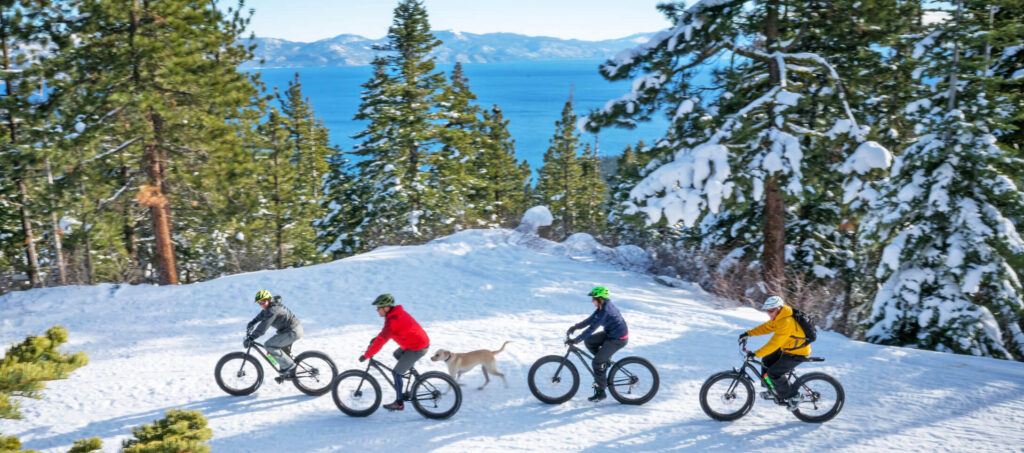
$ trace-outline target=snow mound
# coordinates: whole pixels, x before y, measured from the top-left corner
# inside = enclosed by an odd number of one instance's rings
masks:
[[[550,226],[553,222],[553,217],[547,206],[535,206],[526,211],[523,216],[520,224],[515,230],[525,234],[536,234],[539,227]]]

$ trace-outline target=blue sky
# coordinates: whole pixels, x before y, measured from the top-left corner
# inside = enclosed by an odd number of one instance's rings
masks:
[[[528,35],[593,40],[617,38],[641,32],[650,32],[666,28],[671,24],[654,7],[666,0],[425,0],[433,30],[454,30],[473,33],[508,32]],[[386,34],[397,0],[246,0],[246,8],[256,9],[249,28],[258,36],[308,42],[347,33],[360,35],[370,38],[379,38]],[[235,2],[221,2],[223,8]]]

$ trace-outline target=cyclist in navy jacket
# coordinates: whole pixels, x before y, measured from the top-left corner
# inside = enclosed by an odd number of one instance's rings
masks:
[[[628,328],[620,312],[609,300],[609,293],[606,287],[600,286],[593,288],[588,294],[597,310],[586,319],[568,329],[567,335],[571,337],[575,331],[584,328],[584,332],[575,338],[567,340],[567,343],[574,344],[583,341],[586,347],[594,356],[592,364],[595,374],[594,395],[587,400],[597,402],[606,398],[607,376],[607,368],[611,361],[611,356],[628,343]],[[594,333],[598,326],[604,327],[602,332]]]

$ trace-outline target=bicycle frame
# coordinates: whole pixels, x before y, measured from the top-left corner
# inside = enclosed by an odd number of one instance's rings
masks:
[[[564,357],[567,361],[570,354],[574,354],[583,364],[586,369],[595,380],[596,378],[596,372],[591,368],[590,363],[595,358],[589,352],[573,344],[569,344],[567,351]],[[561,362],[555,372],[555,376],[558,376],[564,366]],[[609,371],[614,366],[615,361],[610,360],[608,366]]]
[[[376,369],[376,370],[392,388],[394,388],[393,369],[376,359],[370,358],[365,371],[369,375],[371,369]],[[419,374],[413,366],[404,376],[410,377],[404,381],[403,395],[406,396],[410,395],[412,384],[419,378]],[[356,390],[357,392],[361,390],[362,383],[361,381]]]
[[[747,353],[751,352],[746,347],[745,339],[740,345],[741,352],[744,357],[744,362],[739,369],[734,368],[734,371],[741,372],[747,379],[756,380],[767,383],[768,390],[775,399],[778,400],[778,394],[776,391],[775,385],[766,375],[762,376],[761,370],[755,367],[755,364],[764,368],[763,361],[747,357]],[[792,370],[781,377],[784,379],[795,381],[799,376]],[[735,387],[736,383],[734,382],[729,389],[730,393]],[[754,375],[754,378],[749,377]]]

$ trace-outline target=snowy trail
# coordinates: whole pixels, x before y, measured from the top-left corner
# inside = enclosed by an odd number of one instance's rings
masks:
[[[319,266],[236,275],[198,284],[169,287],[103,285],[34,290],[0,296],[0,342],[7,345],[59,323],[70,330],[69,350],[88,352],[91,361],[68,380],[50,383],[43,400],[23,402],[24,421],[0,420],[0,433],[20,436],[26,448],[65,452],[74,439],[101,436],[107,451],[115,451],[135,426],[158,419],[170,408],[200,409],[210,420],[212,451],[337,451],[374,448],[457,451],[613,451],[766,451],[784,448],[788,451],[1024,451],[1024,364],[1012,362],[871,345],[823,331],[812,349],[825,363],[801,365],[798,372],[824,371],[843,383],[848,401],[837,418],[820,426],[801,422],[785,410],[759,399],[750,413],[736,422],[715,422],[701,412],[697,398],[700,385],[711,374],[739,365],[735,335],[766,320],[766,315],[693,289],[668,288],[654,283],[650,277],[601,263],[577,248],[573,259],[566,256],[567,247],[501,230],[464,232],[423,246],[387,248]],[[279,295],[304,323],[305,335],[295,350],[318,349],[330,354],[341,370],[361,367],[356,358],[383,323],[368,303],[380,292],[391,292],[428,331],[432,350],[497,349],[505,339],[512,341],[498,357],[498,369],[507,374],[509,389],[497,377],[484,391],[475,390],[484,380],[478,369],[465,374],[462,409],[445,422],[425,419],[411,408],[399,413],[377,412],[366,418],[349,418],[336,409],[329,395],[313,399],[267,378],[259,392],[247,397],[229,397],[214,384],[213,366],[222,355],[239,349],[246,322],[257,313],[250,296],[261,287]],[[615,356],[643,355],[657,365],[662,385],[654,400],[636,408],[612,401],[588,403],[589,377],[584,377],[576,397],[561,406],[543,405],[530,394],[525,378],[530,365],[542,355],[564,353],[561,338],[566,328],[593,310],[585,292],[598,283],[609,287],[630,328],[630,344]],[[416,366],[421,371],[445,369],[425,357]],[[391,342],[378,357],[390,363]]]

